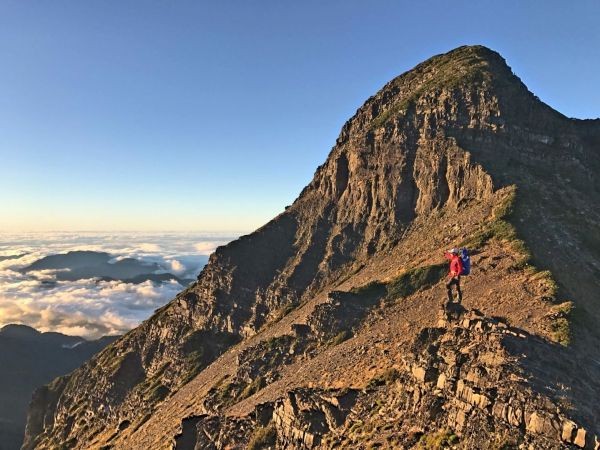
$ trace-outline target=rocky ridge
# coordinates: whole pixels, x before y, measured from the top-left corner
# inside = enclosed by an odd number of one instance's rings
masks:
[[[362,389],[328,389],[300,388],[289,391],[284,397],[273,402],[258,404],[249,416],[235,418],[212,415],[193,416],[184,420],[181,433],[175,437],[175,450],[201,448],[243,448],[259,435],[269,442],[262,443],[278,448],[301,449],[326,448],[409,448],[438,440],[450,446],[460,441],[462,448],[481,448],[481,442],[490,442],[498,448],[524,448],[549,449],[571,444],[580,448],[599,448],[599,438],[567,417],[563,407],[534,391],[525,382],[519,354],[526,345],[549,345],[541,340],[532,342],[527,332],[511,327],[501,320],[486,317],[478,310],[468,310],[456,302],[441,305],[437,326],[421,330],[399,367],[389,369],[375,377]],[[554,363],[548,359],[539,363]]]
[[[488,371],[491,375],[529,373],[528,387],[506,385],[511,395],[493,397],[483,408],[469,402],[483,387],[467,379],[435,394],[421,392],[426,401],[401,414],[420,424],[430,415],[436,428],[393,429],[403,446],[421,445],[408,435],[430,436],[449,426],[462,442],[483,442],[484,436],[468,430],[479,420],[493,424],[477,429],[496,434],[516,426],[520,444],[532,442],[548,447],[570,444],[570,440],[538,432],[538,415],[524,415],[521,424],[505,423],[503,410],[494,414],[494,405],[529,399],[534,412],[560,427],[569,420],[591,437],[599,426],[593,413],[598,397],[598,335],[594,332],[600,313],[595,297],[600,282],[599,247],[593,238],[600,213],[596,207],[600,186],[594,174],[599,167],[600,124],[565,118],[532,95],[496,52],[477,47],[463,47],[433,58],[388,83],[347,122],[327,160],[290,208],[255,232],[216,250],[196,282],[151,318],[67,378],[60,379],[34,396],[24,448],[185,448],[205,435],[216,449],[261,439],[248,433],[258,422],[247,418],[261,403],[282,414],[268,413],[263,439],[285,448],[298,433],[281,428],[293,405],[303,404],[326,415],[322,390],[364,389],[375,370],[397,369],[414,396],[420,388],[397,364],[412,352],[409,344],[423,329],[434,328],[432,313],[440,296],[438,257],[447,246],[465,242],[479,253],[479,269],[465,301],[489,318],[501,314],[508,324],[550,344],[544,351],[532,344],[523,351],[556,354],[572,339],[569,368],[559,364],[554,377],[563,382],[572,411],[548,416],[546,406],[560,401],[560,390],[535,381],[536,367],[516,364]],[[336,436],[329,426],[315,431],[307,449]],[[570,308],[558,305],[562,298],[575,303],[577,326],[569,330]],[[469,336],[449,342],[455,347],[484,344]],[[468,404],[447,414],[434,414],[441,405]],[[442,374],[450,370],[432,355],[430,365]],[[563,261],[577,257],[578,270],[564,270]],[[517,187],[517,200],[511,212],[506,199],[513,190]],[[344,414],[331,422],[344,429]],[[553,275],[532,267],[528,248],[533,254],[533,262]],[[209,437],[231,435],[231,443]],[[572,382],[576,373],[583,385]],[[459,415],[470,418],[461,425]]]

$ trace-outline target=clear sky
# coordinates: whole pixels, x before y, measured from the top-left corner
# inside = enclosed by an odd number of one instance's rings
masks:
[[[600,117],[600,1],[476,1],[240,0],[236,1],[0,0],[0,230],[156,230],[249,231],[264,223],[290,204],[326,157],[345,120],[387,81],[429,57],[464,44],[482,44],[499,51],[532,91],[551,106],[571,117],[592,118]]]

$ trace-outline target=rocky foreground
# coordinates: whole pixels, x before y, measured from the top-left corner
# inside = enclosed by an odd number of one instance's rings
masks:
[[[531,94],[496,52],[480,46],[460,48],[428,60],[388,83],[364,104],[344,126],[332,152],[293,205],[259,230],[216,250],[194,284],[146,321],[73,373],[37,391],[31,404],[24,449],[370,448],[598,448],[600,436],[600,336],[598,332],[600,277],[599,205],[600,122],[565,118]],[[473,250],[473,274],[465,278],[465,305],[445,304],[443,250],[464,244]]]
[[[485,441],[496,448],[509,448],[523,442],[530,444],[535,448],[557,448],[560,442],[584,448],[587,441],[597,443],[597,437],[567,417],[558,403],[552,401],[522,381],[526,374],[520,363],[520,354],[526,350],[535,354],[533,365],[555,365],[565,354],[555,354],[546,342],[531,338],[525,331],[511,327],[501,320],[486,317],[478,310],[468,310],[456,302],[441,305],[437,326],[422,329],[408,351],[396,365],[373,378],[361,389],[352,388],[328,389],[303,387],[290,390],[282,399],[257,404],[251,414],[241,417],[224,417],[208,413],[184,419],[181,432],[175,438],[175,449],[214,448],[237,448],[251,436],[257,446],[257,436],[262,437],[264,444],[286,448],[409,448],[421,444],[425,447],[446,446],[461,443],[462,448],[480,448]],[[545,374],[539,372],[537,382],[545,383]],[[340,305],[334,296],[326,305]],[[282,354],[289,354],[289,349],[284,348]],[[272,357],[278,352],[261,355]]]

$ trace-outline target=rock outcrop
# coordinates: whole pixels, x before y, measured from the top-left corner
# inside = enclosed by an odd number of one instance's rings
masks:
[[[257,231],[216,250],[196,282],[150,318],[64,380],[57,381],[35,395],[24,448],[239,448],[243,445],[311,448],[336,444],[367,445],[365,425],[380,389],[394,389],[395,404],[380,407],[396,419],[385,425],[393,432],[383,445],[408,447],[432,439],[460,440],[476,447],[493,435],[508,433],[522,443],[551,449],[561,445],[589,445],[600,425],[594,413],[600,390],[597,379],[600,306],[595,297],[600,285],[600,246],[595,237],[599,220],[600,123],[566,118],[538,100],[511,71],[501,56],[485,47],[463,47],[431,59],[393,80],[366,102],[344,126],[331,153],[293,205]],[[448,325],[437,326],[433,297],[440,294],[440,254],[446,247],[465,243],[474,249],[476,268],[467,302],[484,312],[482,319],[463,312]],[[572,300],[580,320],[570,329],[570,313],[556,314],[558,300]],[[366,388],[374,372],[386,366],[392,382]],[[544,359],[558,356],[551,381],[540,374]],[[350,412],[339,399],[357,396]],[[565,261],[579,260],[576,270],[565,269]],[[553,340],[573,345],[568,355]],[[570,408],[559,407],[563,392]],[[510,352],[515,349],[529,356],[522,359]],[[502,313],[504,322],[491,318]],[[572,382],[577,373],[583,384]]]
[[[524,448],[551,449],[570,446],[594,449],[599,445],[600,436],[594,435],[570,418],[564,406],[551,400],[525,383],[526,371],[523,365],[523,353],[528,346],[550,345],[495,318],[486,317],[477,310],[468,310],[459,304],[442,305],[436,327],[422,329],[399,366],[374,377],[364,389],[327,390],[302,388],[290,391],[275,402],[258,404],[252,414],[242,418],[224,420],[217,415],[184,419],[175,449],[242,447],[251,441],[257,430],[272,429],[272,446],[288,449],[343,448],[408,448],[419,442],[444,438],[470,448],[481,448],[482,442],[501,448]],[[552,365],[558,356],[549,351],[541,363]],[[554,374],[547,373],[540,382],[551,385]]]

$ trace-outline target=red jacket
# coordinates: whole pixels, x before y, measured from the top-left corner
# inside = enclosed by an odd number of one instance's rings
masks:
[[[446,253],[446,257],[452,261],[450,261],[449,276],[454,277],[460,275],[463,271],[461,258],[457,255],[449,254],[451,253]]]

